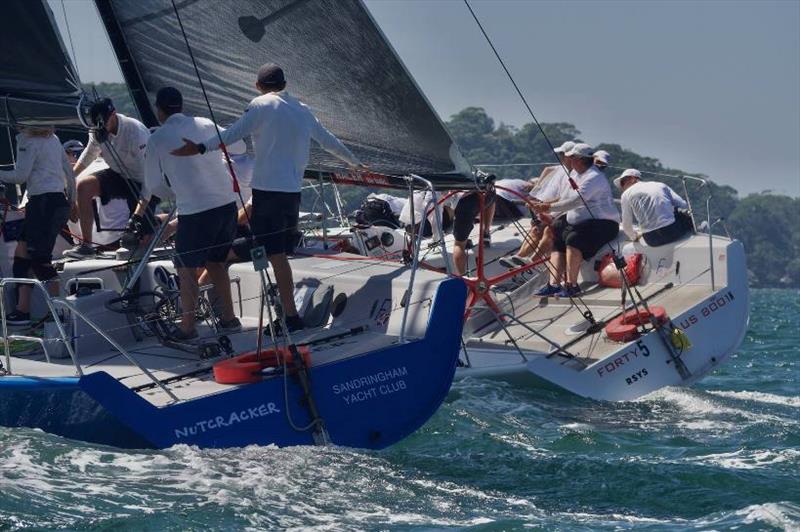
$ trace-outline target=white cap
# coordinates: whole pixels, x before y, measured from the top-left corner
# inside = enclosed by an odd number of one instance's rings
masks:
[[[565,154],[572,149],[575,145],[576,144],[572,141],[565,141],[562,145],[554,149],[554,152],[558,154],[564,153]]]
[[[622,189],[622,181],[627,177],[634,177],[638,179],[642,178],[640,171],[633,169],[626,169],[621,175],[614,179],[614,183],[617,188]]]
[[[610,159],[610,155],[607,151],[603,150],[599,150],[594,152],[593,157],[596,160],[598,160],[603,163],[607,165],[609,163]]]
[[[593,153],[593,148],[589,144],[583,143],[579,143],[574,145],[572,149],[569,152],[565,153],[566,156],[591,157]]]
[[[62,146],[65,151],[74,151],[83,150],[84,146],[82,142],[78,140],[68,140],[68,141],[64,142]]]

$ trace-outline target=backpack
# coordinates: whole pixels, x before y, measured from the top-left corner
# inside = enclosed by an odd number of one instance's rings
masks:
[[[355,211],[354,216],[356,223],[363,225],[369,225],[393,228],[400,228],[399,218],[393,212],[388,202],[379,198],[367,197],[362,203],[358,210]]]

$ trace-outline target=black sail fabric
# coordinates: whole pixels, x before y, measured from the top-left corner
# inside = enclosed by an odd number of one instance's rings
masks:
[[[77,77],[59,34],[51,11],[45,0],[5,0],[2,4],[3,15],[0,20],[0,123],[7,125],[53,125],[60,128],[81,128],[76,109],[80,94],[77,86]]]
[[[375,172],[399,175],[413,173],[468,184],[472,182],[467,166],[445,128],[372,19],[364,4],[355,0],[175,0],[180,16],[196,59],[217,121],[223,126],[234,122],[257,93],[254,86],[258,67],[272,61],[285,69],[288,91],[309,106],[323,123]],[[141,110],[143,103],[151,104],[158,89],[169,84],[182,90],[186,114],[209,116],[171,0],[95,0],[116,51],[123,63],[124,74],[135,95],[143,117],[153,117],[152,109]],[[333,172],[343,164],[314,146],[309,169]]]

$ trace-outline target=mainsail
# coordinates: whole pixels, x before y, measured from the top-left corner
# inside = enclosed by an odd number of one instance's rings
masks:
[[[375,172],[393,175],[420,174],[441,182],[472,184],[468,168],[445,128],[369,14],[361,0],[176,0],[176,6],[196,59],[217,121],[225,126],[239,117],[246,103],[255,96],[255,74],[261,64],[271,61],[282,66],[288,78],[287,90],[309,105],[324,124]],[[186,113],[209,116],[171,0],[95,0],[143,119],[151,125],[156,125],[151,103],[158,89],[172,84],[183,92]],[[335,171],[342,164],[315,146],[309,168],[321,171]]]
[[[74,68],[67,54],[46,0],[7,0],[2,3],[3,15],[0,19],[0,100],[0,125],[54,125],[60,128],[82,128],[78,118],[77,109],[80,93]]]

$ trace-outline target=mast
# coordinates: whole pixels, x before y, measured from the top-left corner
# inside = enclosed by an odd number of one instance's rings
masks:
[[[95,0],[95,4],[109,36],[114,51],[119,60],[119,64],[135,105],[145,126],[154,127],[159,125],[150,103],[144,83],[138,68],[125,40],[123,31],[110,0]]]

